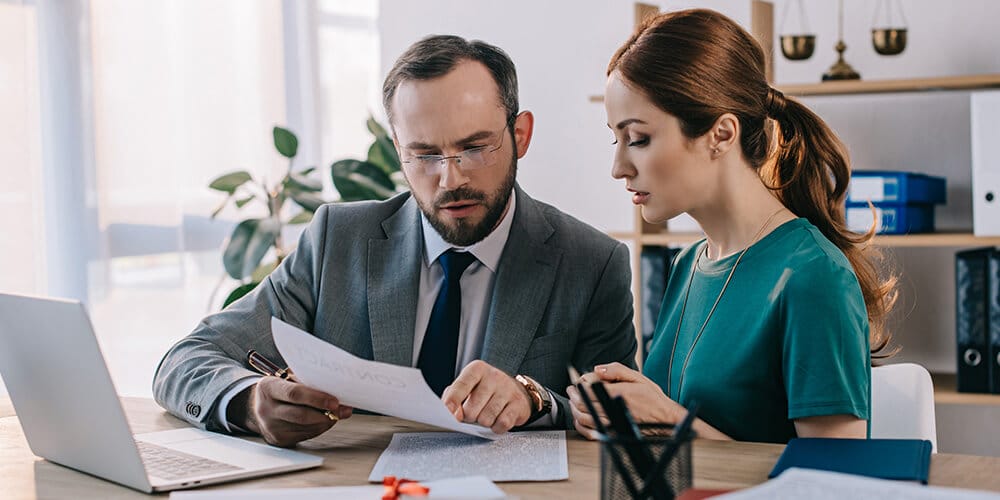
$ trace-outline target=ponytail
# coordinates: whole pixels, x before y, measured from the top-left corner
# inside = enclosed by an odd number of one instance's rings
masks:
[[[771,88],[765,101],[765,112],[776,121],[777,129],[774,134],[776,154],[772,162],[765,162],[759,172],[766,186],[775,192],[784,205],[794,213],[807,219],[844,253],[852,266],[861,288],[869,319],[871,334],[871,350],[874,358],[890,357],[895,351],[887,349],[890,337],[886,327],[887,316],[897,298],[895,275],[881,277],[878,264],[885,260],[883,254],[869,242],[874,234],[874,227],[862,234],[852,232],[847,227],[845,217],[845,200],[850,178],[849,160],[845,147],[823,120],[797,100],[787,98],[779,91]]]

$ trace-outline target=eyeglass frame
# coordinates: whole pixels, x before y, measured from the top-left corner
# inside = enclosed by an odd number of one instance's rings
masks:
[[[401,164],[415,165],[416,172],[422,175],[429,176],[440,174],[442,168],[446,168],[448,160],[454,159],[460,171],[464,171],[477,170],[492,167],[495,163],[485,164],[474,167],[463,167],[462,162],[463,156],[470,152],[480,152],[490,154],[495,152],[503,147],[503,140],[506,134],[507,129],[511,127],[514,123],[516,116],[507,120],[506,124],[499,132],[500,137],[499,142],[496,146],[491,148],[489,144],[466,149],[455,155],[443,155],[439,154],[429,155],[413,155],[405,160],[401,160]],[[428,169],[418,166],[417,161],[422,162],[431,160],[435,160],[433,173],[428,173]]]

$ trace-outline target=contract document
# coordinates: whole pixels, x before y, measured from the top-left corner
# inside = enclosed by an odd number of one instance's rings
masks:
[[[488,441],[461,434],[440,432],[406,433],[395,433],[388,447],[381,455],[370,474],[369,481],[377,482],[387,475],[425,481],[464,476],[484,476],[495,482],[518,481],[554,481],[568,479],[568,463],[565,431],[525,431],[508,433],[496,440]]]
[[[427,385],[419,369],[395,365],[362,359],[272,316],[272,334],[275,345],[299,381],[308,386],[337,397],[341,403],[353,407],[493,440],[501,437],[489,428],[457,421],[441,400]]]

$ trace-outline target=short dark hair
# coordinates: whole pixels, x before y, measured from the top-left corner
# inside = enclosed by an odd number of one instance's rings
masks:
[[[450,35],[430,35],[411,45],[397,60],[387,75],[383,84],[383,105],[391,125],[393,116],[391,104],[398,86],[406,80],[428,80],[448,74],[461,61],[470,60],[482,63],[489,70],[498,86],[500,100],[507,113],[506,119],[508,124],[512,123],[519,110],[517,77],[514,63],[503,50],[495,46],[479,40],[470,41],[458,36]]]

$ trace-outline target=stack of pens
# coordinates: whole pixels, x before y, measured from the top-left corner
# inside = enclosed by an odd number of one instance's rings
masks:
[[[691,445],[695,433],[691,429],[697,410],[697,403],[691,404],[687,415],[676,427],[672,425],[636,425],[622,397],[611,397],[600,382],[585,385],[580,379],[577,371],[570,366],[570,379],[580,393],[595,422],[598,438],[601,442],[601,498],[605,500],[614,499],[639,499],[670,500],[692,486],[692,468]],[[608,425],[602,423],[596,406],[586,396],[591,395],[601,405]]]

